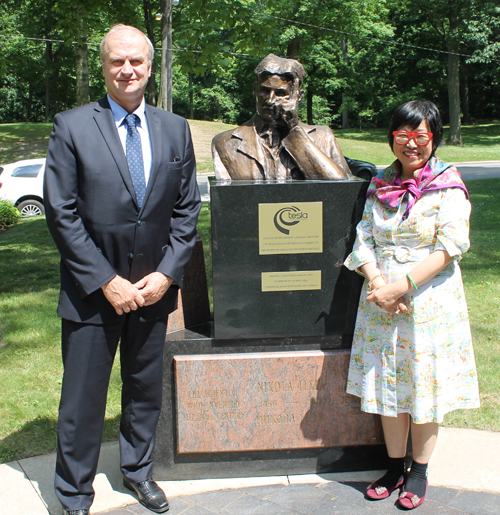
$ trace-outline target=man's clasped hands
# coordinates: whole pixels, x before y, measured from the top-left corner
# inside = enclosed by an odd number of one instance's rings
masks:
[[[136,310],[140,307],[152,305],[161,299],[172,283],[173,279],[159,272],[154,272],[149,274],[137,282],[133,284],[127,280],[117,275],[107,283],[101,287],[105,296],[115,310],[118,315]]]

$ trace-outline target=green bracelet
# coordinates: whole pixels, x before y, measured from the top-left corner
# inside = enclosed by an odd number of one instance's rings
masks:
[[[407,273],[406,276],[415,290],[418,290],[418,288],[414,281],[412,279],[409,273]]]

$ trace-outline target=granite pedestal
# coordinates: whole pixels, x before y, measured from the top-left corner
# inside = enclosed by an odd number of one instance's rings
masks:
[[[213,323],[190,329],[181,330],[167,335],[164,371],[163,404],[156,436],[154,477],[158,480],[261,476],[375,469],[384,467],[386,455],[379,418],[360,412],[358,399],[345,393],[345,387],[349,350],[329,336],[232,340],[217,340],[213,338]]]
[[[251,183],[216,184],[211,186],[214,293],[214,322],[167,334],[164,371],[163,405],[158,428],[155,455],[155,478],[160,480],[311,473],[383,468],[386,454],[379,418],[359,411],[359,399],[345,393],[349,355],[362,278],[341,266],[352,247],[356,225],[361,217],[368,182],[357,180],[346,182],[319,181],[263,184]]]

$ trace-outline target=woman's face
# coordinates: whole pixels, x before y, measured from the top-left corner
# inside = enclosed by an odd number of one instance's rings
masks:
[[[413,172],[422,168],[431,157],[433,148],[433,140],[431,138],[426,146],[418,146],[412,137],[407,143],[402,145],[395,142],[393,142],[393,152],[396,157],[402,164],[403,175],[407,178],[413,177]],[[416,133],[419,132],[431,132],[427,121],[424,119],[416,129],[412,129],[409,125],[405,125],[397,129],[398,130]]]

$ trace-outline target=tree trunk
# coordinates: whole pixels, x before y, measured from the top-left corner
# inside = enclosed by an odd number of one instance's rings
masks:
[[[194,99],[193,90],[192,73],[188,73],[189,85],[189,119],[194,119]]]
[[[32,97],[33,89],[31,81],[29,84],[28,95],[27,115],[27,122],[29,122],[31,121],[32,109]]]
[[[46,67],[45,74],[46,72],[45,81],[45,123],[49,123],[50,105],[50,74],[51,52],[51,47],[52,43],[48,41],[46,43],[45,59],[46,61]]]
[[[461,103],[463,115],[463,120],[464,124],[470,124],[471,121],[469,105],[469,84],[468,77],[469,77],[467,64],[463,61],[460,66],[461,78]]]
[[[447,144],[452,145],[462,145],[460,118],[460,89],[459,66],[459,56],[454,54],[458,54],[459,48],[458,40],[456,35],[460,21],[458,13],[454,12],[450,16],[450,30],[447,41],[448,59],[448,75],[447,79],[448,85],[449,107],[450,129],[449,135],[447,140]]]
[[[348,109],[344,109],[341,114],[342,115],[341,124],[341,128],[344,129],[350,129],[349,117],[349,113]],[[342,92],[342,102],[343,104],[347,102],[348,98],[346,94]]]
[[[172,0],[165,0],[162,3],[164,6],[162,21],[162,48],[161,71],[161,75],[160,92],[157,104],[157,107],[172,112]]]
[[[342,118],[342,122],[341,129],[350,129],[349,116],[349,111],[346,109],[344,109],[341,114]],[[344,60],[348,63],[348,55],[347,40],[343,39],[341,41],[341,46]],[[347,94],[343,92],[342,95],[342,104],[345,104],[348,100]]]
[[[313,112],[313,92],[311,86],[309,85],[306,95],[307,120],[308,125],[314,125]]]
[[[51,89],[51,101],[53,108],[53,116],[55,116],[60,110],[58,95],[58,83],[59,75],[56,67],[56,69],[51,77],[51,81],[53,85]]]
[[[88,64],[88,55],[87,36],[83,20],[84,8],[80,6],[75,9],[75,14],[79,23],[79,31],[75,48],[76,72],[76,105],[79,106],[87,104],[90,102],[89,73]]]
[[[76,105],[79,106],[90,103],[89,75],[88,64],[88,53],[87,38],[85,37],[81,45],[78,42],[75,48],[76,64]]]
[[[51,81],[53,85],[53,88],[51,88],[51,100],[53,107],[53,111],[54,117],[60,110],[60,106],[58,98],[59,88],[58,89],[59,81],[59,70],[57,66],[54,66],[54,72],[51,78]],[[64,47],[64,43],[61,43],[55,52],[52,52],[51,58],[54,63],[57,62],[58,57]]]
[[[147,35],[153,46],[155,46],[154,27],[155,19],[150,0],[143,0],[144,16],[146,31]],[[148,104],[155,106],[156,104],[156,80],[155,76],[156,70],[156,65],[155,54],[151,64],[151,75],[148,81],[146,92],[146,100]]]
[[[287,50],[287,57],[290,58],[295,58],[298,54],[300,50],[300,37],[296,37],[288,43]]]
[[[449,104],[450,132],[447,140],[447,144],[452,145],[462,145],[460,118],[460,101],[459,66],[459,56],[448,54],[448,88]],[[448,48],[453,48],[453,46],[449,44]]]

